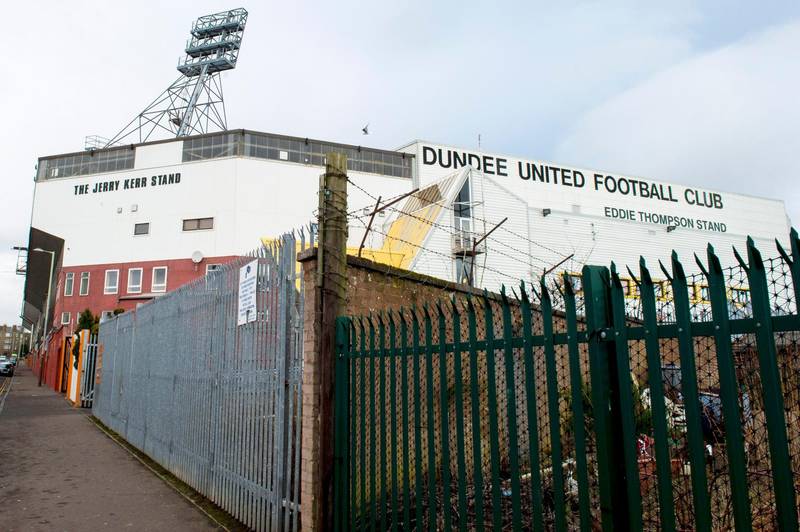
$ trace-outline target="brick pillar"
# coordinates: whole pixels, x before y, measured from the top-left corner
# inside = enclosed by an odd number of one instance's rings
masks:
[[[304,328],[304,354],[301,487],[301,517],[304,530],[319,531],[332,529],[333,517],[333,409],[335,338],[335,320],[343,311],[347,285],[346,272],[347,212],[347,158],[343,154],[327,153],[326,173],[321,176],[319,195],[319,245],[315,261],[305,261],[303,267],[306,282]]]

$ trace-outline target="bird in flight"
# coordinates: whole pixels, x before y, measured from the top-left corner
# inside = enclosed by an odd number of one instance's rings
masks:
[[[368,129],[369,125],[369,123],[368,123],[362,128],[362,132],[364,135],[368,135],[369,133]]]

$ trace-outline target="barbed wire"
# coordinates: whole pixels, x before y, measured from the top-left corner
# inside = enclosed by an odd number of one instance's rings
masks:
[[[565,258],[569,255],[562,252],[557,251],[545,245],[535,241],[501,225],[498,229],[502,230],[522,240],[524,240],[532,244],[563,258]],[[352,181],[348,178],[348,182],[365,194],[377,201],[377,197],[372,194]],[[497,223],[475,216],[469,216],[474,220],[493,226]],[[445,204],[443,200],[430,203],[435,203],[452,212],[455,212],[455,208]],[[494,237],[489,236],[488,239],[499,241]],[[399,197],[401,195],[398,195],[391,199]]]

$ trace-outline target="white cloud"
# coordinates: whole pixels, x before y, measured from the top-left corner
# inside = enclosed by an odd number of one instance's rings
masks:
[[[783,199],[793,220],[800,220],[800,188],[796,185],[800,171],[800,136],[797,132],[800,121],[800,99],[796,96],[800,82],[800,22],[793,22],[749,37],[737,43],[691,59],[667,69],[596,107],[585,115],[557,148],[557,156],[564,162],[718,189]]]

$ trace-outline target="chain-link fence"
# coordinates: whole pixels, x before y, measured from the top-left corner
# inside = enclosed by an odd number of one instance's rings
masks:
[[[722,270],[712,250],[701,275],[686,275],[677,258],[656,277],[645,267],[625,275],[602,268],[587,269],[582,278],[548,278],[544,284],[515,288],[514,293],[441,301],[422,309],[397,309],[376,315],[339,319],[339,354],[336,379],[336,440],[335,489],[339,530],[514,529],[594,530],[601,527],[658,530],[796,529],[800,483],[800,358],[800,317],[797,312],[800,247],[795,237],[794,255],[764,261],[752,244],[742,265]]]
[[[301,232],[300,239],[287,235],[178,289],[100,325],[100,339],[102,362],[93,413],[104,423],[171,472],[254,530],[298,530],[299,514],[302,384],[303,283],[295,256],[309,244]],[[248,268],[255,274],[255,312],[241,314],[240,283]]]

